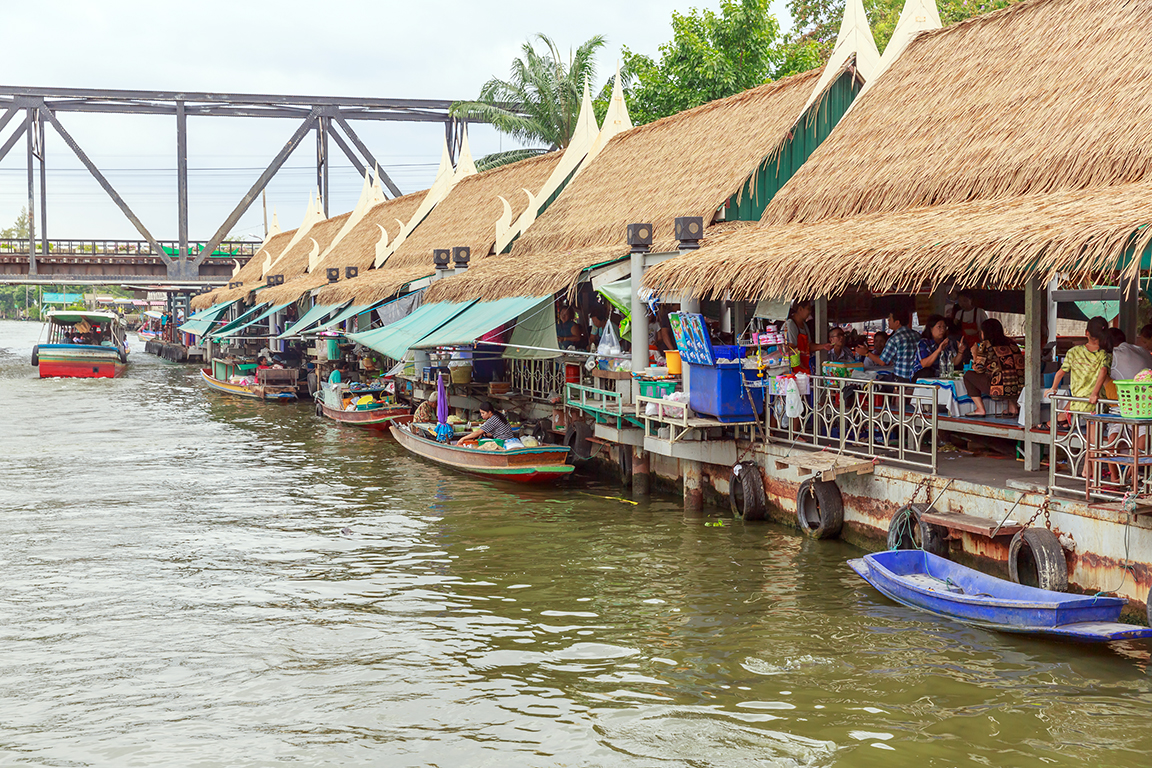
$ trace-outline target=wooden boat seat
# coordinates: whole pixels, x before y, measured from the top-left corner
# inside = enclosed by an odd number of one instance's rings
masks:
[[[294,387],[297,385],[298,373],[298,369],[265,369],[257,371],[257,379],[259,384],[267,386],[287,386]]]

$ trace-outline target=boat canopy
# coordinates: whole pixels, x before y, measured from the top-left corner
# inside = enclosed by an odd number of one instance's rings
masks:
[[[211,326],[235,301],[214,305],[195,314],[177,329],[181,332],[198,336],[205,335]]]
[[[493,301],[477,302],[458,314],[454,318],[412,345],[415,348],[428,348],[444,346],[458,346],[472,344],[486,334],[526,314],[536,315],[545,309],[552,309],[552,296],[506,298]],[[549,322],[554,328],[555,318],[549,314]]]
[[[277,312],[291,305],[294,301],[290,301],[271,306],[265,312],[254,318],[232,327],[224,331],[213,334],[215,338],[231,337],[248,327],[262,321]]]
[[[153,319],[162,319],[163,313],[157,310],[145,310],[142,314],[146,316]]]
[[[347,334],[350,339],[399,361],[411,347],[432,332],[446,324],[475,303],[469,301],[458,303],[435,303],[422,305],[411,314],[396,322],[381,328],[359,333]]]
[[[322,322],[330,315],[341,309],[347,302],[336,305],[316,305],[312,307],[302,316],[276,338],[285,338],[291,336],[296,336]]]
[[[69,325],[77,323],[83,320],[100,323],[114,322],[120,319],[118,315],[109,311],[53,310],[48,313],[47,319],[57,323]]]

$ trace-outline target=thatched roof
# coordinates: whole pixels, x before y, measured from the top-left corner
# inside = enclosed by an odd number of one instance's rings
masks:
[[[376,247],[381,238],[381,227],[387,233],[389,241],[396,236],[402,227],[401,221],[406,223],[419,205],[426,191],[406,195],[379,203],[371,208],[333,248],[326,253],[313,272],[305,273],[287,281],[283,285],[264,289],[260,298],[277,304],[296,300],[310,291],[327,284],[326,269],[335,266],[341,270],[341,282],[344,278],[344,267],[355,266],[361,272],[367,271],[373,264],[376,254]],[[319,224],[308,234],[314,237]],[[310,245],[309,237],[304,238]],[[346,215],[340,219],[347,221]]]
[[[260,284],[262,279],[262,270],[264,262],[269,255],[275,261],[295,235],[296,229],[288,231],[279,233],[270,237],[256,254],[241,269],[235,277],[230,278],[230,282],[239,281],[252,286]],[[225,285],[211,292],[194,297],[191,303],[192,308],[198,310],[245,295],[252,288],[236,289],[228,289]]]
[[[562,152],[553,152],[463,178],[388,259],[382,267],[324,289],[317,294],[318,302],[331,304],[352,300],[363,303],[385,299],[394,294],[406,284],[433,273],[432,251],[437,248],[470,247],[472,263],[480,261],[489,255],[496,238],[496,224],[503,212],[502,197],[510,203],[515,217],[528,205],[523,189],[537,192],[561,157]]]
[[[1111,270],[1136,227],[1152,222],[1146,191],[1152,176],[1152,44],[1143,23],[1152,16],[1152,0],[1024,0],[1014,6],[940,30],[920,34],[767,206],[758,229],[653,268],[644,283],[661,289],[757,298],[770,293],[811,295],[840,292],[851,279],[877,289],[953,277],[965,284],[1018,284],[1031,272]]]
[[[568,288],[585,267],[627,255],[629,249],[624,240],[628,223],[647,222],[654,224],[654,252],[676,250],[674,219],[681,216],[701,216],[708,225],[719,207],[741,188],[765,157],[771,156],[788,136],[820,76],[819,69],[767,84],[621,133],[611,140],[600,155],[573,179],[558,198],[514,245],[511,254],[492,259],[463,275],[438,282],[429,289],[428,300],[495,299],[519,295],[544,295]]]
[[[690,292],[715,299],[727,293],[735,300],[754,300],[768,296],[808,298],[841,293],[850,286],[861,285],[875,292],[918,290],[922,285],[953,281],[960,287],[1006,288],[1020,286],[1022,275],[1033,275],[1045,283],[1058,273],[1081,280],[1115,272],[1129,248],[1141,252],[1152,239],[1152,181],[1127,185],[946,204],[888,213],[873,213],[842,220],[747,228],[717,242],[706,242],[700,252],[661,263],[647,272],[644,285],[669,294]]]

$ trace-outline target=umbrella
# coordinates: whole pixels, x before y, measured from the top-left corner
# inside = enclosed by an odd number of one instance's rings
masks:
[[[449,413],[449,408],[448,397],[444,380],[444,376],[442,373],[438,375],[437,392],[437,419],[439,424],[446,424]]]

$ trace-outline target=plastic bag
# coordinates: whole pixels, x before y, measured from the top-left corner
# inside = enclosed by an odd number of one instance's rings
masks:
[[[803,412],[803,400],[799,388],[795,379],[786,379],[784,383],[785,405],[785,415],[790,418],[797,418],[801,416]]]
[[[615,356],[619,356],[622,352],[619,339],[612,323],[608,321],[605,325],[597,350],[597,354],[602,357]]]

